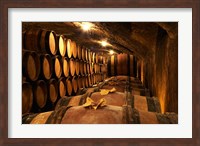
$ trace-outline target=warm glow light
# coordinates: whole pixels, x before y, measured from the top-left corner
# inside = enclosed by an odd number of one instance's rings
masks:
[[[112,55],[115,53],[113,52],[115,51],[111,50],[108,52]]]
[[[103,41],[102,40],[101,45],[105,47],[106,46],[109,44],[105,41]]]
[[[84,22],[81,23],[81,28],[85,31],[87,31],[91,29],[92,25],[92,23]]]

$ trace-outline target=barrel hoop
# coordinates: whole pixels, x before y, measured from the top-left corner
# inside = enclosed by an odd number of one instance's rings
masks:
[[[125,106],[122,106],[122,111],[123,109],[122,113],[123,111],[123,117],[122,118],[123,124],[125,124],[129,123],[129,117],[128,112],[128,108],[125,104]]]
[[[133,122],[131,123],[136,124],[140,124],[140,122],[139,111],[135,109],[132,109],[133,115]]]
[[[155,111],[159,113],[161,113],[161,109],[159,99],[156,97],[152,97],[154,100],[155,108],[156,110]]]
[[[57,111],[53,111],[46,121],[45,125],[46,124],[52,124],[52,123]]]
[[[156,112],[156,107],[155,106],[154,99],[150,97],[146,97],[148,107],[148,111],[152,112]]]
[[[68,109],[72,107],[73,106],[70,106],[66,107],[61,107],[61,109],[59,109],[60,111],[55,122],[55,124],[61,124],[62,119],[65,114],[65,113]]]

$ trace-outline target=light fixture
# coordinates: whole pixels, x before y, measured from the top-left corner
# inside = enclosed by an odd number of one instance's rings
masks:
[[[112,55],[115,53],[113,52],[115,51],[111,50],[108,52]]]
[[[93,24],[88,22],[82,22],[80,25],[82,29],[82,30],[87,31],[89,31],[93,26]]]
[[[103,41],[105,40],[101,41],[101,45],[104,47],[108,45],[107,41]]]

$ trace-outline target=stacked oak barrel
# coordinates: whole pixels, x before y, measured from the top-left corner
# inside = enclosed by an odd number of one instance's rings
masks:
[[[22,33],[22,112],[23,114],[31,112],[40,112],[52,110],[54,109],[56,104],[59,99],[65,96],[72,96],[77,94],[79,89],[92,87],[94,85],[104,80],[107,69],[103,64],[105,60],[103,56],[101,56],[78,44],[74,41],[65,37],[65,36],[56,34],[53,30],[35,29],[31,29]]]

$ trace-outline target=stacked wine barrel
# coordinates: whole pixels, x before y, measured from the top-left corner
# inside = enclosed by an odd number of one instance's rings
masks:
[[[22,99],[22,113],[25,114],[31,112],[41,112],[46,111],[53,110],[58,100],[66,96],[71,96],[76,95],[79,89],[91,87],[95,84],[102,82],[105,77],[107,70],[104,64],[105,62],[105,56],[100,56],[96,53],[91,51],[83,46],[80,45],[74,41],[62,35],[56,34],[53,30],[35,29],[31,29],[22,33]]]

